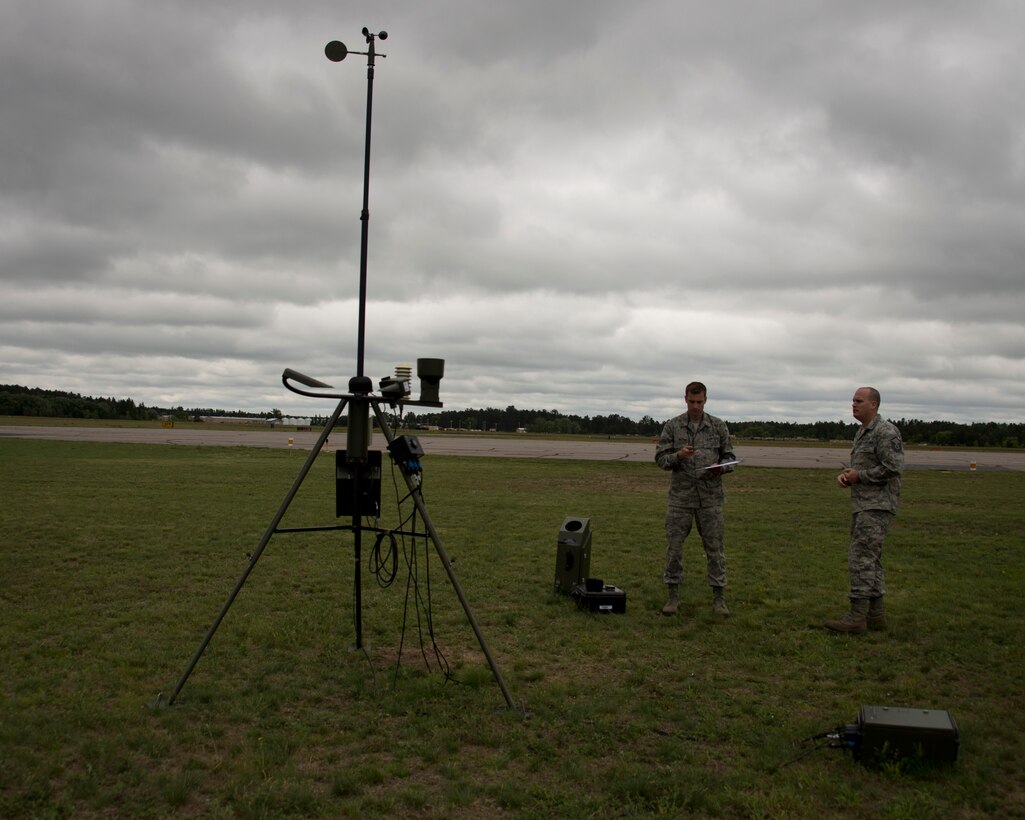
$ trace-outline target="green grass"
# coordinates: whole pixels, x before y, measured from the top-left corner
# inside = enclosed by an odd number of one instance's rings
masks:
[[[885,546],[890,631],[857,637],[831,635],[817,625],[845,608],[847,501],[828,470],[741,469],[728,478],[727,547],[732,619],[713,620],[699,544],[688,542],[682,618],[659,617],[666,475],[646,464],[426,457],[424,493],[429,510],[518,708],[508,710],[439,560],[418,563],[421,584],[429,573],[438,658],[410,610],[403,633],[406,569],[386,589],[364,568],[362,620],[368,653],[353,652],[353,537],[345,532],[275,535],[173,707],[146,709],[160,692],[166,698],[237,580],[306,455],[291,451],[0,440],[0,658],[0,817],[168,816],[259,817],[302,816],[788,816],[976,817],[1025,815],[1025,744],[1019,718],[1025,709],[1025,553],[1025,473],[913,471],[906,475],[903,508]],[[822,750],[796,761],[806,737],[852,720],[863,703],[949,709],[962,731],[961,753],[953,768],[863,767],[842,751]],[[590,516],[593,535],[591,573],[628,590],[626,615],[592,616],[552,592],[557,532],[566,515]],[[334,524],[333,455],[320,458],[285,520],[286,527]],[[385,525],[395,524],[390,477],[386,480]]]

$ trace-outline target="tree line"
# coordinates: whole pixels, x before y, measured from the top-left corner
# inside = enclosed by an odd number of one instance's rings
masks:
[[[70,418],[108,420],[155,420],[158,416],[157,410],[138,405],[131,399],[99,398],[88,397],[75,393],[24,387],[19,385],[0,385],[0,415],[54,418]]]
[[[542,434],[656,437],[666,421],[646,416],[636,420],[617,414],[586,416],[564,414],[559,411],[519,409],[510,405],[504,409],[490,408],[439,411],[424,413],[408,411],[401,417],[402,425],[408,429],[429,428],[505,432],[523,431]],[[282,416],[278,409],[262,413],[240,410],[227,411],[210,408],[170,408],[148,407],[131,399],[95,398],[73,393],[14,385],[0,385],[0,416],[18,416],[115,420],[156,420],[162,418],[197,420],[204,416],[246,417],[257,416]],[[994,422],[965,424],[943,420],[929,421],[902,418],[894,421],[906,444],[945,446],[1018,448],[1025,446],[1025,424]],[[743,440],[782,440],[851,441],[858,427],[857,422],[821,421],[811,423],[776,421],[733,421],[725,419],[732,434]],[[325,418],[315,419],[314,423],[324,424]]]
[[[638,421],[617,414],[588,416],[565,414],[555,410],[521,410],[509,405],[505,410],[493,408],[425,413],[407,412],[403,417],[403,426],[413,429],[420,427],[507,432],[522,430],[533,433],[612,436],[658,436],[666,420],[657,420],[647,415]],[[1015,448],[1025,446],[1025,424],[993,422],[965,424],[949,421],[928,421],[901,418],[893,421],[907,444],[950,446]],[[725,419],[732,435],[745,440],[807,440],[824,442],[851,441],[859,426],[857,422],[830,421],[804,422],[764,421],[733,421]]]

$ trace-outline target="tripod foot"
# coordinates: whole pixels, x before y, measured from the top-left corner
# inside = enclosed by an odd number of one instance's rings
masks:
[[[153,701],[146,703],[146,708],[156,711],[160,711],[169,708],[170,704],[167,699],[163,697],[162,692],[158,692],[156,697]]]

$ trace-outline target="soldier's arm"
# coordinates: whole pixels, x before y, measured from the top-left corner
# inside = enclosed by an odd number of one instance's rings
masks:
[[[673,470],[677,461],[675,443],[672,428],[668,423],[663,429],[656,449],[655,458],[656,465],[665,470]]]

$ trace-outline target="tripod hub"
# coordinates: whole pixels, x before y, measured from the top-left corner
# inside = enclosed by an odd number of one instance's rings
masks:
[[[349,382],[349,391],[353,394],[360,394],[365,395],[371,393],[373,389],[373,384],[372,379],[366,376],[353,376]]]

